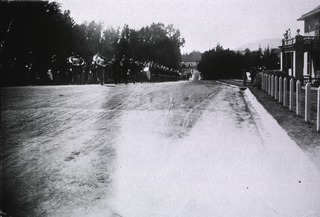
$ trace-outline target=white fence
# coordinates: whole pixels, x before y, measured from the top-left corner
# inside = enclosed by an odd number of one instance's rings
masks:
[[[294,82],[293,78],[288,82],[287,78],[282,79],[282,77],[274,76],[276,75],[271,75],[264,73],[262,77],[262,90],[272,97],[284,106],[289,108],[289,110],[294,111],[295,106],[295,111],[298,116],[302,116],[302,102],[304,102],[304,117],[305,122],[312,122],[314,117],[311,114],[311,106],[312,102],[316,102],[316,109],[317,111],[315,116],[316,124],[316,130],[320,133],[320,87],[317,88],[317,90],[312,90],[309,82],[305,86],[305,96],[302,95],[302,89],[300,81]],[[289,82],[289,87],[287,86]],[[304,101],[302,99],[304,96]]]

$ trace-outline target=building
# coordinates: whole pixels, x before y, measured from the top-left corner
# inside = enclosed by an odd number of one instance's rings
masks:
[[[290,36],[290,32],[287,31],[284,35],[284,39],[282,40],[281,53],[281,70],[286,72],[289,75],[301,80],[306,79],[312,79],[316,77],[316,72],[318,67],[320,67],[320,39],[319,35],[320,27],[320,4],[319,6],[307,13],[301,16],[297,21],[304,21],[304,35],[300,35],[300,30],[297,30],[297,34],[293,37]]]
[[[198,62],[182,62],[180,63],[182,71],[182,75],[183,79],[189,80],[193,75],[195,72],[198,73],[199,73],[197,69]]]
[[[198,62],[181,62],[181,68],[183,69],[184,73],[185,74],[189,74],[189,75],[193,74],[194,71],[197,71],[197,68]]]

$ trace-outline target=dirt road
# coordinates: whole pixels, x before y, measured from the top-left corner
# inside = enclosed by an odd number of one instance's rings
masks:
[[[3,88],[1,100],[2,153],[3,211],[13,216],[140,216],[320,216],[320,173],[305,155],[268,114],[255,101],[249,93],[244,93],[233,87],[206,81],[186,82],[126,85],[105,85]]]

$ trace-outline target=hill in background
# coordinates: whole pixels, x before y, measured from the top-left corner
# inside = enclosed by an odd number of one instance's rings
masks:
[[[272,48],[278,48],[281,44],[281,38],[266,38],[268,39],[263,39],[253,43],[249,43],[242,45],[234,50],[238,51],[242,51],[248,48],[249,49],[253,51],[254,50],[258,50],[259,48],[259,47],[263,50],[268,47],[271,49]]]

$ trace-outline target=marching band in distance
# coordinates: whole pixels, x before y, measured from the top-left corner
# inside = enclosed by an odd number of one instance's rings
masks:
[[[54,84],[69,84],[73,85],[88,84],[101,84],[112,83],[116,84],[123,83],[128,84],[129,82],[133,83],[140,82],[154,82],[175,81],[180,80],[181,76],[180,72],[151,61],[141,62],[135,58],[128,58],[124,55],[120,58],[118,58],[114,55],[112,59],[108,60],[98,52],[92,57],[92,61],[89,65],[85,61],[79,54],[74,53],[66,59],[68,66],[66,72],[59,70],[59,63],[55,54],[52,56],[51,65],[48,71],[48,79]],[[28,71],[32,71],[32,69],[26,66]],[[34,75],[31,80],[37,79]]]

